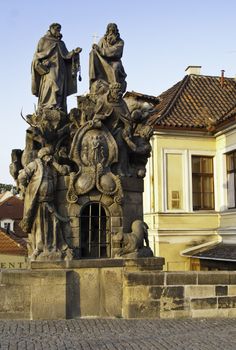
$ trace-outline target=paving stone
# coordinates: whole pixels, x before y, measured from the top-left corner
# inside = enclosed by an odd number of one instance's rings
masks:
[[[197,350],[195,349],[208,350],[219,349],[219,344],[223,344],[224,350],[236,350],[236,318],[223,318],[201,319],[174,319],[156,320],[147,319],[143,320],[105,319],[83,319],[39,321],[14,321],[0,320],[0,349],[5,350],[94,350],[128,350],[168,350],[172,349],[179,350]]]

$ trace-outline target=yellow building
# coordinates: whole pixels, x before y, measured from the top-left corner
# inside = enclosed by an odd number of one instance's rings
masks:
[[[233,78],[205,76],[201,75],[199,66],[186,68],[187,75],[179,82],[159,96],[160,102],[156,107],[155,112],[149,119],[149,124],[154,125],[154,134],[151,140],[152,146],[152,156],[148,162],[145,183],[144,206],[145,220],[149,226],[149,234],[151,245],[156,255],[165,257],[166,262],[165,269],[169,271],[174,270],[192,270],[207,267],[206,261],[212,264],[212,260],[220,262],[228,260],[226,251],[230,244],[236,246],[236,128],[235,124],[236,112],[236,82]]]

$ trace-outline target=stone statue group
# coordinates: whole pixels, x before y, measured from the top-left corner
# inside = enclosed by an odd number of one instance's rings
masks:
[[[48,109],[57,108],[67,113],[66,97],[77,92],[77,73],[80,69],[79,54],[83,50],[79,47],[69,53],[65,44],[62,40],[61,25],[57,23],[53,23],[49,28],[48,32],[39,41],[32,63],[32,93],[38,97],[38,110],[48,108]],[[116,24],[112,23],[107,26],[107,32],[98,44],[93,44],[90,56],[89,74],[90,80],[90,89],[93,90],[93,85],[99,80],[111,84],[118,83],[122,94],[126,89],[126,75],[121,60],[123,52],[124,42],[121,38]]]
[[[73,217],[79,216],[70,214],[71,207],[82,208],[81,201],[95,192],[103,195],[105,205],[111,202],[121,210],[124,198],[124,189],[122,183],[124,178],[143,178],[145,174],[145,166],[151,151],[149,140],[152,132],[146,121],[153,108],[152,104],[141,104],[131,99],[122,97],[126,90],[126,74],[121,60],[125,41],[121,39],[117,25],[113,23],[108,24],[105,35],[97,44],[93,44],[89,59],[90,92],[84,96],[78,96],[78,106],[68,113],[66,100],[68,96],[77,92],[77,79],[81,80],[80,71],[80,59],[81,47],[68,52],[65,44],[62,40],[61,25],[53,22],[46,34],[39,41],[32,63],[32,92],[38,99],[37,111],[24,117],[28,125],[24,150],[14,149],[12,153],[12,160],[10,171],[16,182],[20,193],[24,201],[24,216],[21,222],[22,229],[28,233],[29,257],[31,261],[36,260],[46,261],[53,260],[71,259],[80,257],[80,237],[67,239],[70,230],[70,237],[75,237],[77,232],[71,223]],[[113,232],[113,239],[116,244],[115,256],[139,256],[152,256],[147,237],[147,225],[140,219],[136,219],[133,226],[133,231],[129,234]],[[78,225],[77,230],[84,230]]]

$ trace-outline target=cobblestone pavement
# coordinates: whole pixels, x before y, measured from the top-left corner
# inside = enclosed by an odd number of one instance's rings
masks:
[[[207,319],[161,320],[134,320],[112,319],[75,319],[73,320],[45,321],[0,321],[0,349],[6,350],[68,350],[72,349],[81,350],[98,350],[102,349],[109,350],[124,350],[131,349],[136,350],[143,349],[152,350],[150,349],[167,350],[172,349],[177,350],[181,349],[192,350],[236,350],[236,319]]]

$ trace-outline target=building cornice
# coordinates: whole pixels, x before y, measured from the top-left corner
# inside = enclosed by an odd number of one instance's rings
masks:
[[[167,129],[163,129],[161,130],[154,130],[153,135],[154,136],[173,136],[186,137],[193,137],[197,138],[201,137],[214,139],[215,137],[215,136],[205,131],[179,130]]]

